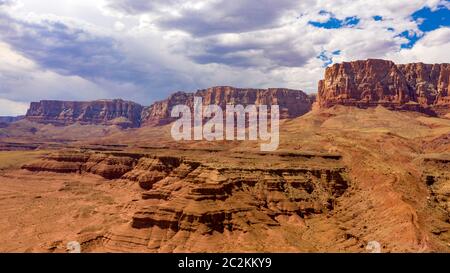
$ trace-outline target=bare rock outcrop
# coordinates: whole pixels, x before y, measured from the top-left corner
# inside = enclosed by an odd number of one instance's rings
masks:
[[[193,108],[193,104],[194,96],[202,97],[204,105],[214,104],[221,106],[223,110],[227,104],[240,104],[244,106],[252,104],[257,105],[265,104],[266,105],[280,105],[280,118],[291,118],[300,116],[311,110],[313,99],[302,91],[282,88],[257,89],[241,88],[237,88],[226,86],[219,86],[201,90],[194,93],[190,93],[178,92],[171,95],[168,99],[154,103],[153,105],[144,109],[141,122],[145,125],[163,125],[171,122],[175,119],[170,117],[171,109],[176,105],[183,104]]]
[[[327,68],[325,74],[325,78],[319,82],[318,105],[323,108],[339,105],[357,106],[363,108],[380,105],[397,110],[410,110],[424,112],[430,114],[444,115],[450,112],[450,64],[446,63],[440,64],[430,64],[416,63],[395,65],[392,61],[373,59],[369,59],[365,61],[344,62]]]
[[[38,102],[32,102],[25,118],[33,122],[66,126],[77,122],[81,124],[90,124],[117,125],[123,127],[140,127],[140,118],[142,106],[133,102],[117,99],[115,100],[100,100],[87,102],[73,101],[63,101],[45,100]]]
[[[248,166],[244,164],[227,162],[210,162],[201,158],[193,158],[134,153],[74,152],[55,153],[23,166],[25,170],[34,171],[88,173],[96,174],[108,179],[120,179],[138,182],[142,190],[141,199],[134,202],[135,211],[130,216],[129,222],[110,231],[103,236],[102,243],[107,251],[118,251],[173,252],[176,246],[179,250],[187,249],[186,240],[194,240],[199,236],[207,236],[211,234],[241,234],[271,227],[279,227],[287,221],[299,223],[296,227],[302,223],[302,219],[328,213],[334,209],[337,199],[344,194],[349,186],[346,168],[342,165],[340,156],[329,157],[320,155],[295,156],[289,155],[290,159],[285,161],[284,165],[268,167],[259,163]],[[240,155],[238,160],[254,160],[244,159]]]

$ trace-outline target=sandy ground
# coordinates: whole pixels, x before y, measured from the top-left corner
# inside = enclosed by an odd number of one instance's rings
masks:
[[[114,225],[129,221],[130,217],[129,211],[137,194],[137,188],[129,182],[119,181],[111,183],[100,177],[92,175],[69,175],[49,173],[31,173],[27,171],[18,170],[16,171],[0,172],[0,252],[32,252],[65,251],[65,244],[82,236],[92,239],[94,244],[96,236],[101,235]]]
[[[210,236],[192,237],[192,247],[181,248],[190,251],[208,251],[208,245],[220,243],[223,251],[275,251],[276,242],[301,240],[299,246],[291,251],[334,252],[364,252],[367,242],[375,240],[380,242],[385,252],[450,252],[450,206],[446,203],[450,194],[450,176],[445,176],[448,169],[447,165],[426,166],[422,160],[427,157],[450,158],[450,120],[428,117],[418,113],[402,112],[392,112],[382,108],[364,110],[341,107],[336,107],[325,111],[309,113],[299,118],[281,122],[280,151],[307,151],[315,153],[334,153],[342,155],[351,183],[350,187],[344,195],[338,199],[333,212],[272,229],[244,234],[217,234]],[[19,169],[22,164],[46,155],[47,150],[33,152],[0,152],[0,252],[64,252],[68,241],[82,239],[84,251],[105,251],[100,244],[100,238],[115,228],[128,225],[134,213],[142,192],[137,183],[124,180],[108,180],[92,174],[77,174],[35,173]],[[235,152],[258,151],[260,144],[254,142],[170,143],[169,127],[159,127],[115,132],[110,135],[88,141],[84,139],[81,143],[128,144],[131,150],[146,146],[169,145],[165,153],[171,154],[170,147],[199,149],[212,148],[228,149]],[[424,182],[423,173],[431,170],[441,178],[435,190]],[[246,247],[245,240],[262,240],[258,246]],[[199,150],[191,156],[210,156],[207,152]],[[288,249],[280,245],[279,251]]]

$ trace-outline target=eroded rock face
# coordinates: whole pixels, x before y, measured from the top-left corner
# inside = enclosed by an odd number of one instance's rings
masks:
[[[450,229],[450,202],[449,198],[450,194],[450,155],[446,154],[442,154],[438,156],[426,156],[421,160],[422,174],[422,181],[429,187],[430,195],[428,198],[428,205],[434,208],[437,213],[439,213],[439,217],[435,220],[433,228],[431,230],[432,234],[447,243],[450,239],[450,233],[448,232]]]
[[[240,104],[245,106],[250,104],[261,105],[259,104],[271,105],[276,104],[280,106],[280,118],[291,118],[300,116],[310,111],[315,98],[307,95],[303,91],[280,88],[258,89],[246,89],[223,86],[209,88],[192,93],[178,92],[170,95],[168,99],[157,102],[148,107],[143,107],[137,103],[120,100],[101,100],[89,102],[57,101],[48,101],[32,102],[26,115],[26,119],[40,123],[47,123],[55,125],[69,125],[77,122],[83,124],[118,125],[122,127],[139,127],[143,125],[155,126],[156,125],[165,125],[177,119],[171,118],[170,114],[172,109],[175,105],[186,105],[193,108],[194,96],[202,97],[204,105],[216,104],[221,106],[225,110],[227,104]]]
[[[329,212],[334,209],[337,198],[343,195],[349,186],[346,169],[341,165],[339,156],[331,157],[311,155],[298,157],[287,155],[289,159],[282,159],[286,165],[267,167],[257,165],[250,166],[228,163],[213,163],[196,158],[129,153],[62,152],[53,154],[37,161],[23,166],[25,170],[71,173],[93,173],[108,179],[121,179],[138,182],[142,190],[141,199],[134,203],[135,210],[127,224],[111,231],[104,235],[102,242],[108,251],[172,252],[177,248],[181,250],[190,247],[184,244],[190,238],[204,237],[213,234],[238,234],[276,227],[287,221],[298,223],[301,227],[302,219]],[[307,162],[316,162],[313,167]]]
[[[142,110],[142,106],[136,103],[119,99],[117,100],[101,100],[88,102],[66,101],[50,101],[46,100],[38,102],[32,102],[26,115],[26,119],[40,123],[46,123],[56,125],[69,125],[78,122],[82,124],[91,124],[118,125],[122,127],[136,127],[140,126],[140,115]]]
[[[346,62],[334,65],[326,69],[325,78],[319,82],[318,103],[320,107],[325,108],[337,105],[345,105],[363,107],[382,105],[391,109],[420,111],[432,114],[444,115],[450,111],[450,64],[429,64],[417,63],[396,65],[391,61],[370,59],[365,61]]]
[[[176,119],[170,117],[170,111],[176,105],[181,104],[188,105],[192,110],[193,104],[194,96],[203,97],[203,105],[215,104],[221,106],[224,111],[227,104],[240,104],[245,106],[250,104],[261,105],[259,104],[271,105],[278,104],[280,107],[280,118],[289,118],[301,116],[311,110],[313,99],[300,90],[293,90],[281,88],[257,89],[251,89],[237,88],[225,86],[219,86],[197,91],[196,93],[190,93],[178,92],[173,94],[166,100],[154,103],[153,105],[144,109],[142,117],[142,123],[146,125],[161,125],[169,123]]]
[[[4,128],[9,126],[12,123],[19,121],[25,117],[23,116],[0,116],[0,128]]]

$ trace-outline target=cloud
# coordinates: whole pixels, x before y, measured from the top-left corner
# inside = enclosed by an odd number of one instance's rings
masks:
[[[109,0],[109,7],[121,12],[133,15],[146,13],[155,15],[154,23],[163,29],[172,30],[181,30],[196,36],[205,36],[226,33],[240,33],[274,26],[280,23],[280,18],[287,12],[300,5],[294,1],[288,0],[242,0],[238,2],[222,0],[210,1],[199,0],[195,1],[179,1],[175,0],[167,1],[116,0]]]
[[[34,17],[28,20],[13,17],[5,13],[0,13],[0,40],[10,45],[14,52],[35,65],[36,69],[40,69],[40,77],[34,77],[35,85],[34,89],[45,83],[48,87],[61,95],[52,97],[62,98],[65,92],[60,86],[70,83],[77,87],[90,88],[86,91],[93,97],[97,94],[106,94],[102,90],[108,89],[106,97],[123,97],[125,92],[128,98],[147,103],[151,100],[162,98],[167,93],[182,86],[192,87],[176,70],[166,63],[163,56],[165,52],[159,52],[157,48],[153,49],[147,45],[143,46],[141,42],[130,36],[124,37],[117,37],[89,29],[85,25],[52,16]],[[15,77],[27,77],[31,83],[32,74],[26,76],[22,72],[14,73],[10,71],[2,76],[10,84],[10,88],[17,88]],[[66,82],[55,86],[53,83],[55,78],[66,78]],[[79,90],[80,94],[77,98],[83,98]],[[51,92],[43,92],[47,95]],[[71,97],[67,93],[66,97]]]
[[[120,97],[146,104],[179,90],[190,91],[215,85],[230,85],[246,87],[286,87],[316,92],[318,80],[323,77],[324,67],[339,62],[370,58],[387,58],[399,62],[419,61],[428,62],[449,62],[448,1],[440,0],[379,1],[347,0],[324,1],[320,0],[290,1],[250,0],[236,1],[214,0],[155,0],[151,1],[125,0],[81,1],[23,0],[14,5],[13,1],[0,0],[0,50],[2,54],[0,65],[0,98],[22,103],[40,99],[64,99],[83,100]]]
[[[28,108],[28,104],[26,103],[17,102],[5,99],[0,98],[0,116],[15,116],[24,115],[26,112]]]
[[[415,44],[413,48],[396,52],[389,53],[386,57],[398,63],[420,62],[429,63],[439,63],[450,62],[450,53],[447,51],[450,47],[450,27],[436,29],[428,33],[419,41]]]
[[[183,30],[196,36],[204,36],[225,33],[241,33],[271,27],[278,24],[281,16],[288,10],[296,6],[295,1],[285,0],[274,1],[270,0],[242,0],[238,3],[224,0],[222,1],[211,1],[211,5],[206,5],[197,9],[181,9],[179,15],[170,16],[161,18],[158,23],[162,28]]]
[[[0,0],[0,7],[3,6],[11,6],[16,4],[16,1],[14,0]]]
[[[418,26],[421,31],[431,31],[439,28],[444,26],[446,27],[450,26],[450,11],[448,7],[450,3],[447,2],[447,8],[443,5],[438,5],[433,11],[430,7],[425,7],[417,11],[412,14],[412,18],[417,22],[418,22]]]
[[[126,81],[133,78],[125,71],[114,69],[123,65],[125,58],[124,54],[118,49],[119,45],[116,41],[108,37],[97,36],[83,29],[71,26],[61,21],[55,21],[46,19],[36,22],[30,22],[16,19],[5,14],[0,14],[0,38],[14,47],[16,51],[35,61],[40,65],[64,75],[76,75],[87,78],[105,78],[112,77],[118,81]]]
[[[321,28],[330,29],[336,29],[346,27],[352,27],[358,25],[360,19],[356,16],[347,17],[343,19],[342,20],[335,17],[335,15],[329,12],[323,10],[319,12],[320,15],[324,15],[328,17],[330,17],[325,21],[309,21],[308,23],[313,26]]]
[[[174,5],[177,6],[184,1],[178,0],[154,0],[150,1],[142,0],[108,0],[107,8],[108,7],[123,13],[135,15],[140,14],[151,12],[156,10],[160,10]],[[191,1],[186,1],[189,2]]]

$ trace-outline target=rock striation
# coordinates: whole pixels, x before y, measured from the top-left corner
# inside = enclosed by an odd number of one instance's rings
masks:
[[[446,63],[440,64],[432,64],[414,63],[397,65],[391,61],[375,59],[370,59],[363,61],[345,62],[328,67],[325,72],[325,78],[319,82],[318,93],[318,104],[322,109],[337,105],[355,106],[363,108],[380,105],[396,110],[410,110],[424,112],[430,114],[444,115],[450,112],[450,64]]]
[[[249,89],[237,88],[226,86],[220,86],[197,91],[193,93],[177,92],[171,95],[165,100],[157,102],[148,107],[144,107],[134,102],[120,100],[101,100],[89,102],[61,101],[50,101],[46,100],[38,102],[32,102],[25,118],[33,122],[44,123],[48,123],[56,125],[69,125],[77,122],[83,124],[121,125],[123,127],[139,127],[143,125],[150,126],[164,125],[176,120],[170,116],[173,106],[181,104],[193,107],[194,96],[202,97],[204,105],[214,104],[219,105],[225,109],[226,104],[240,104],[245,106],[250,104],[261,105],[259,104],[271,105],[278,104],[280,107],[280,118],[287,118],[298,117],[310,111],[315,98],[310,96],[299,90],[294,90],[282,88],[256,89]]]
[[[136,103],[119,99],[114,100],[100,100],[87,102],[71,101],[63,101],[45,100],[38,102],[32,102],[29,109],[26,114],[26,119],[40,123],[51,124],[59,126],[64,126],[76,123],[85,124],[117,125],[124,127],[140,127],[140,117],[143,107]]]
[[[142,123],[146,125],[164,125],[175,120],[170,116],[171,110],[175,105],[182,104],[187,105],[193,108],[194,96],[202,97],[204,106],[212,104],[218,105],[225,109],[227,104],[240,104],[244,106],[253,104],[258,105],[264,104],[267,105],[280,105],[280,118],[291,118],[300,116],[310,111],[314,99],[310,97],[302,91],[282,88],[257,89],[241,88],[236,88],[228,86],[219,86],[201,90],[194,93],[177,92],[171,95],[168,99],[154,103],[153,105],[144,109],[142,117]]]
[[[8,127],[9,124],[22,120],[25,117],[23,116],[0,116],[0,128],[3,128]]]
[[[102,243],[108,251],[170,252],[189,249],[186,240],[213,234],[235,235],[279,226],[286,221],[302,223],[302,219],[328,213],[334,209],[337,199],[344,194],[350,185],[347,176],[347,169],[342,166],[340,156],[304,155],[282,155],[290,158],[283,161],[285,165],[266,167],[255,163],[250,166],[230,160],[219,163],[197,157],[119,152],[82,152],[75,151],[54,153],[34,162],[25,165],[21,168],[34,172],[87,173],[97,174],[107,179],[121,179],[138,183],[141,189],[141,199],[134,202],[135,209],[128,223],[103,235]],[[243,155],[239,155],[238,160],[244,160]]]

